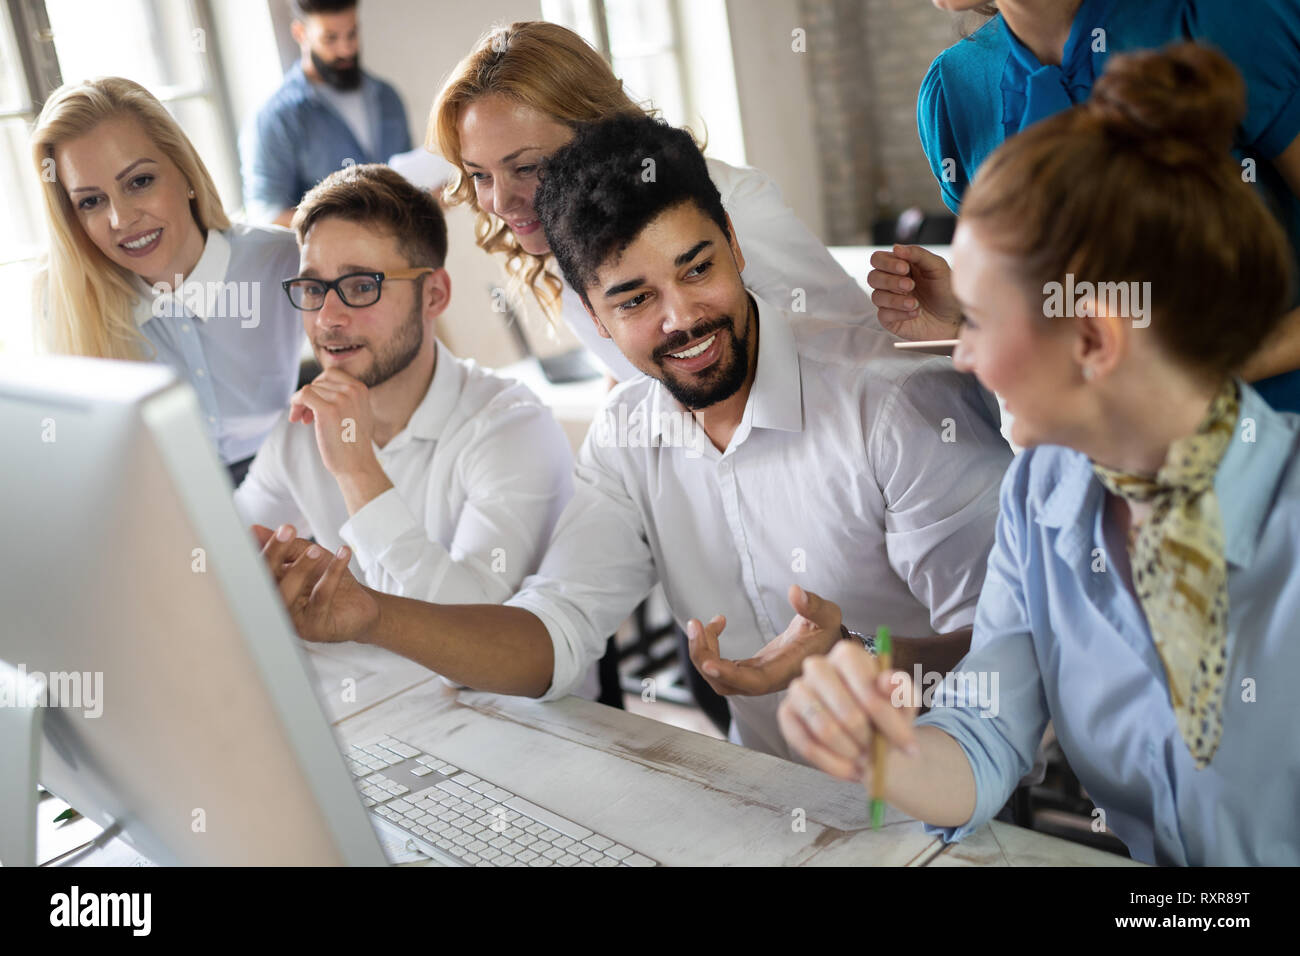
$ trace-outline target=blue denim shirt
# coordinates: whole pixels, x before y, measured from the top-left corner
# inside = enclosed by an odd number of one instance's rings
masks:
[[[282,85],[252,119],[239,138],[246,213],[250,219],[269,221],[286,209],[296,206],[305,192],[348,161],[354,164],[387,161],[392,155],[411,149],[410,136],[403,104],[395,90],[386,83],[364,72],[361,88],[371,126],[371,141],[377,145],[374,154],[364,149],[342,116],[305,76],[300,63],[295,63],[286,74]]]
[[[1294,689],[1300,674],[1300,497],[1300,416],[1273,411],[1252,388],[1244,386],[1236,438],[1222,460],[1214,482],[1224,523],[1229,595],[1228,666],[1221,742],[1210,766],[1198,771],[1176,724],[1166,677],[1138,601],[1130,589],[1125,541],[1105,520],[1106,493],[1085,456],[1069,449],[1041,445],[1017,457],[1003,480],[996,539],[976,614],[971,651],[946,682],[937,705],[917,723],[940,727],[958,741],[970,762],[976,780],[976,809],[965,826],[927,829],[958,840],[994,817],[1031,766],[1049,718],[1067,759],[1112,831],[1139,861],[1178,865],[1300,864],[1300,704]],[[998,675],[995,706],[982,706],[960,692],[958,673]]]

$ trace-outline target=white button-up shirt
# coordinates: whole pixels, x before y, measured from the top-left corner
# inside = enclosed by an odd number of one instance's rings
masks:
[[[1012,456],[998,432],[996,414],[972,377],[957,373],[947,359],[898,353],[890,335],[869,326],[820,323],[790,316],[756,297],[760,328],[757,370],[740,425],[721,454],[659,382],[642,375],[615,388],[579,453],[574,497],[562,516],[540,569],[508,603],[539,616],[554,643],[554,675],[547,699],[564,695],[605,648],[605,639],[659,580],[678,623],[726,614],[719,650],[726,659],[747,659],[785,629],[794,615],[786,594],[793,583],[839,603],[849,628],[870,633],[880,624],[905,637],[947,632],[971,625],[994,533],[999,482]],[[775,720],[782,694],[730,698],[735,734],[746,745],[791,758]]]
[[[808,315],[822,321],[865,323],[880,329],[874,304],[856,280],[852,278],[785,202],[776,184],[762,171],[749,167],[737,167],[709,157],[705,163],[732,223],[746,262],[742,277],[746,286],[773,306],[792,311],[797,321]],[[618,381],[626,381],[641,374],[624,356],[613,341],[601,336],[577,293],[565,281],[561,299],[561,315],[580,341],[604,364]]]
[[[289,422],[285,412],[256,456],[234,500],[244,521],[274,527],[286,521],[333,552],[345,542],[355,551],[350,570],[371,587],[386,593],[441,603],[502,603],[537,566],[555,522],[572,492],[572,458],[565,435],[551,413],[527,388],[455,356],[439,342],[434,376],[425,395],[404,428],[375,454],[394,487],[374,498],[350,517],[340,489],[320,457],[313,426]]]
[[[134,315],[138,328],[157,350],[157,360],[170,365],[196,392],[205,424],[222,461],[230,465],[254,455],[296,388],[304,334],[301,313],[292,307],[280,282],[297,274],[299,255],[293,233],[286,229],[235,224],[227,231],[210,230],[200,260],[178,289],[157,295],[140,279]]]

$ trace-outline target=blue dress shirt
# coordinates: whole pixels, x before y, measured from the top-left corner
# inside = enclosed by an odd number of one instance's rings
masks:
[[[1111,53],[1156,48],[1186,39],[1213,45],[1231,59],[1246,80],[1247,113],[1238,133],[1235,154],[1241,160],[1252,160],[1263,199],[1286,231],[1292,252],[1295,276],[1300,279],[1300,201],[1271,163],[1300,133],[1300,5],[1293,0],[1258,0],[1246,6],[1234,0],[1083,0],[1068,40],[1058,83],[1048,83],[1035,56],[1011,33],[1000,15],[938,56],[924,78],[918,100],[919,136],[948,208],[958,214],[962,197],[982,161],[1009,136],[1038,119],[1086,99]],[[1300,412],[1300,372],[1290,372],[1256,383],[1257,390],[1276,408]],[[1094,51],[1093,29],[1104,29],[1105,51]],[[1300,282],[1295,282],[1293,304],[1300,304]]]
[[[177,290],[155,295],[142,281],[134,312],[138,328],[157,351],[156,359],[170,365],[196,392],[204,420],[220,458],[229,465],[254,455],[295,392],[304,337],[302,314],[293,308],[279,283],[298,274],[298,250],[293,234],[287,229],[236,224],[224,232],[210,230],[199,262]]]
[[[1173,865],[1300,864],[1300,701],[1294,691],[1300,672],[1300,571],[1296,563],[1300,526],[1300,416],[1272,411],[1254,390],[1244,385],[1236,437],[1221,462],[1214,482],[1224,523],[1229,595],[1228,643],[1229,673],[1223,705],[1223,737],[1211,764],[1199,771],[1178,729],[1162,664],[1129,581],[1127,551],[1122,535],[1105,518],[1106,493],[1085,456],[1069,449],[1043,445],[1020,454],[1002,483],[996,540],[976,613],[971,651],[936,695],[937,705],[917,722],[941,728],[957,740],[970,762],[977,786],[974,816],[963,826],[926,829],[959,840],[995,816],[1032,763],[1049,718],[1070,764],[1112,831],[1138,860]],[[992,708],[975,702],[959,674],[986,675],[985,686],[998,690]]]
[[[373,152],[364,148],[342,115],[303,73],[300,62],[289,69],[280,88],[261,108],[239,138],[246,213],[251,219],[269,221],[285,210],[296,206],[306,191],[343,165],[383,162],[395,154],[409,151],[411,143],[405,110],[395,89],[383,81],[363,72],[361,91],[370,123]]]

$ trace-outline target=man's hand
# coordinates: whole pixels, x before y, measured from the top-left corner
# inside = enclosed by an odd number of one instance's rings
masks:
[[[335,367],[323,372],[291,398],[289,421],[314,424],[317,443],[323,462],[340,487],[350,514],[354,514],[368,502],[393,486],[375,455],[373,441],[373,418],[366,385]]]
[[[276,532],[259,525],[252,525],[254,532],[299,636],[308,641],[325,642],[362,641],[371,633],[379,618],[379,607],[372,594],[355,579],[347,568],[352,552],[344,545],[334,557],[318,545],[296,537],[291,525],[282,525]]]
[[[872,745],[875,734],[881,734],[892,747],[914,755],[917,747],[915,720],[917,709],[907,705],[913,694],[910,678],[901,671],[882,672],[878,660],[856,642],[842,641],[826,657],[810,657],[805,661],[802,676],[794,680],[778,711],[779,727],[792,749],[818,768],[841,780],[859,780],[870,789],[873,758]]]
[[[720,657],[718,639],[727,623],[721,615],[713,618],[707,626],[696,619],[689,620],[687,627],[690,655],[693,663],[713,689],[720,694],[755,696],[773,693],[784,689],[799,674],[805,659],[811,655],[826,654],[841,638],[841,612],[838,605],[792,584],[788,596],[796,615],[785,631],[762,648],[755,657],[734,662]]]
[[[871,300],[877,306],[879,321],[884,329],[905,339],[916,341],[955,338],[959,332],[961,309],[952,291],[950,267],[943,258],[917,245],[894,245],[892,252],[877,251],[869,258],[873,269],[867,276],[868,285],[873,289]]]

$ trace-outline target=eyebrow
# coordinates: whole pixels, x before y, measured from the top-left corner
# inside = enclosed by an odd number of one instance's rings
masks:
[[[139,165],[146,163],[155,163],[156,161],[150,158],[141,158],[131,163],[114,177],[115,181],[120,181]],[[99,187],[90,186],[86,187],[80,187],[69,190],[69,193],[73,193],[85,191],[94,191]]]
[[[680,267],[687,264],[693,260],[704,250],[713,245],[712,240],[705,239],[699,242],[688,250],[675,258],[674,267]],[[606,299],[614,297],[643,285],[646,281],[643,275],[617,284],[608,288],[603,294]]]
[[[383,272],[384,270],[356,264],[343,264],[340,268],[339,276],[357,273],[370,273]],[[319,272],[312,268],[300,270],[299,277],[314,278],[320,278]]]
[[[520,154],[532,149],[541,149],[541,146],[532,145],[522,147],[511,153],[501,158],[500,162],[505,163],[509,162],[519,156]],[[462,158],[462,161],[465,166],[472,166],[476,168],[483,168],[478,164]]]

